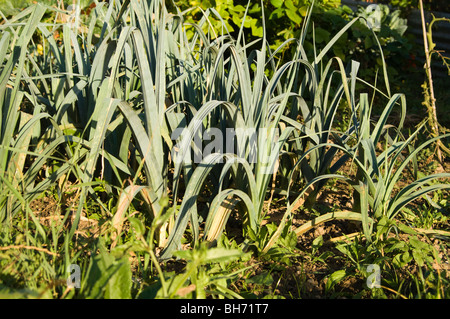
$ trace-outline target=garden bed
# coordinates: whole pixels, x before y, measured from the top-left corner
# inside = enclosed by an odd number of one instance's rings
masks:
[[[438,160],[435,146],[449,147],[449,118],[444,106],[448,99],[447,79],[435,79],[440,131],[437,135],[426,121],[426,90],[419,86],[428,81],[420,67],[407,74],[389,64],[399,51],[391,50],[390,60],[382,58],[377,36],[356,17],[344,20],[345,11],[320,5],[316,12],[299,7],[293,16],[290,2],[270,1],[280,15],[266,17],[271,24],[286,15],[286,33],[295,36],[284,41],[269,37],[264,19],[256,20],[258,5],[223,8],[183,12],[160,1],[96,2],[86,10],[33,4],[0,23],[1,184],[0,209],[0,296],[6,298],[155,299],[284,298],[288,299],[377,298],[450,298],[449,256],[450,236],[449,218],[450,156]],[[312,23],[320,10],[327,10],[326,24],[336,18],[343,27],[332,34],[322,26],[312,30]],[[358,33],[366,38],[355,47],[355,55],[341,49]],[[242,22],[243,27],[225,32],[232,25],[219,15]],[[390,75],[394,70],[395,80],[390,83]],[[226,15],[231,9],[237,16]]]

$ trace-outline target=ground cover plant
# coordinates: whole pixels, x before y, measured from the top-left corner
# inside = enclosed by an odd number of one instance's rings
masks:
[[[375,30],[367,29],[377,47],[381,63],[373,83],[360,79],[361,62],[334,55],[333,48],[348,31],[366,22],[357,15],[330,37],[323,47],[305,51],[306,38],[315,32],[312,6],[308,8],[297,35],[275,46],[266,38],[267,21],[261,4],[261,37],[248,42],[244,23],[232,34],[216,9],[206,9],[195,22],[176,6],[160,1],[125,0],[105,2],[95,1],[81,9],[81,2],[69,8],[37,3],[3,19],[0,28],[0,160],[1,178],[0,213],[0,296],[6,298],[448,298],[450,294],[448,267],[449,212],[448,195],[450,173],[448,159],[438,162],[433,155],[437,141],[448,146],[450,134],[443,133],[428,139],[425,121],[416,127],[406,126],[408,97],[390,86],[388,68]],[[294,49],[288,62],[280,58],[287,46]],[[246,6],[243,13],[244,22],[252,6]],[[374,116],[373,109],[383,110]]]

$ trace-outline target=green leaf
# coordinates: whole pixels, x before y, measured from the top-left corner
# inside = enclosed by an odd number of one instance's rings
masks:
[[[393,265],[398,268],[402,268],[406,265],[412,260],[412,256],[410,255],[409,251],[405,251],[407,252],[401,253],[396,255],[392,260]]]
[[[276,8],[278,8],[282,6],[283,2],[283,0],[272,0],[270,1],[272,5]]]
[[[244,26],[245,28],[249,28],[254,24],[256,23],[256,19],[251,18],[253,17],[247,16],[245,17]]]
[[[173,255],[178,258],[188,260],[188,261],[192,261],[193,259],[193,255],[192,251],[188,250],[178,250],[173,252]]]
[[[240,5],[237,5],[232,8],[229,8],[232,10],[236,12],[245,12],[245,10],[246,10],[244,6]]]
[[[397,250],[399,250],[404,252],[408,249],[408,245],[403,241],[397,241],[396,243],[391,246],[391,247],[386,250],[390,252],[392,251]]]
[[[308,11],[308,6],[303,6],[299,8],[299,12],[301,15],[301,16],[305,17]]]
[[[336,283],[342,280],[346,275],[346,270],[344,269],[340,270],[339,270],[332,273],[329,278],[331,280],[335,283]]]
[[[206,255],[205,262],[209,263],[218,262],[222,262],[227,263],[237,259],[243,256],[245,253],[238,249],[231,249],[220,247],[216,247],[218,248],[212,248],[207,250]]]
[[[159,291],[161,291],[162,285],[160,281],[155,282],[157,283],[152,284],[144,289],[137,297],[137,299],[155,299],[157,296]]]
[[[414,259],[421,268],[424,264],[424,256],[421,252],[417,250],[413,250],[412,253]]]
[[[106,298],[117,299],[127,299],[131,298],[131,270],[128,255],[117,259],[111,254],[108,251],[102,239],[100,238],[98,248],[99,253],[91,259],[88,268],[86,277],[82,283],[81,292],[85,299],[90,299]]]
[[[314,239],[313,244],[312,242],[312,247],[313,249],[317,249],[321,247],[323,245],[324,239],[323,241],[323,237],[322,235]]]
[[[295,12],[296,11],[286,10],[286,14],[289,18],[292,21],[298,25],[300,25],[302,21],[302,17]]]
[[[275,19],[279,19],[284,17],[285,13],[285,9],[283,8],[276,8],[278,9],[274,10],[270,13],[269,20],[271,21]]]
[[[101,252],[100,254],[92,258],[90,262],[89,267],[87,274],[86,279],[82,286],[82,291],[84,298],[89,299],[96,299],[101,297],[107,285],[109,280],[119,268],[113,267],[107,267],[111,262],[111,260]]]
[[[137,236],[138,238],[144,235],[145,231],[145,227],[141,220],[137,218],[133,217],[129,217],[128,219],[136,234],[136,238]]]
[[[420,250],[428,250],[429,246],[428,244],[419,240],[417,236],[414,236],[409,239],[409,242],[415,249]]]
[[[330,32],[322,28],[319,27],[314,29],[316,43],[328,42],[331,34]]]
[[[235,14],[235,15],[232,16],[232,20],[234,24],[235,23],[237,25],[241,25],[242,21],[242,18]]]
[[[252,35],[256,36],[257,37],[262,37],[264,33],[263,27],[262,26],[258,26],[255,24],[254,23],[251,27],[252,31]]]
[[[325,286],[326,291],[327,290],[331,289],[334,285],[343,279],[346,275],[346,271],[344,268],[343,270],[339,270],[334,272],[329,276]]]
[[[364,42],[365,50],[367,50],[371,48],[374,44],[372,38],[368,36],[366,38],[365,36]]]
[[[294,249],[296,246],[298,242],[298,238],[295,233],[296,232],[290,232],[282,239],[281,244],[287,247],[288,248]]]
[[[372,228],[373,224],[369,222],[369,197],[368,190],[367,181],[363,182],[359,181],[360,185],[360,201],[361,217],[363,229],[364,234],[368,242],[371,242]]]
[[[272,276],[269,272],[264,272],[262,273],[254,276],[246,280],[246,282],[261,285],[265,285],[267,286],[272,284],[274,280]]]
[[[382,216],[382,218],[378,221],[377,226],[377,231],[376,235],[378,239],[381,235],[385,234],[394,223],[393,221],[386,216]]]
[[[318,64],[330,49],[334,47],[335,43],[339,40],[341,36],[345,35],[347,30],[356,22],[358,21],[358,18],[355,18],[349,22],[329,41],[325,47],[315,59],[314,64]]]
[[[407,234],[415,235],[418,233],[415,230],[408,226],[402,223],[398,222],[397,225],[400,231],[401,230],[403,232]]]
[[[285,5],[289,10],[293,11],[296,11],[297,9],[294,4],[292,0],[287,0],[285,1]]]
[[[117,270],[108,282],[108,286],[105,294],[105,298],[110,299],[131,299],[131,292],[132,280],[131,269],[128,257],[123,257],[120,261],[116,262],[114,266]]]

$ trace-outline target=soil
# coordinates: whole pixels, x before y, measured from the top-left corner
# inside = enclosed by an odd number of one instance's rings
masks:
[[[262,291],[255,287],[254,295],[261,297],[269,293],[273,297],[282,296],[286,298],[327,298],[332,297],[326,290],[326,283],[330,274],[336,271],[345,269],[351,266],[349,262],[342,253],[337,250],[332,240],[337,237],[357,232],[362,232],[362,223],[336,220],[321,225],[298,237],[298,241],[294,257],[290,257],[290,264],[269,260],[262,261],[256,258],[246,264],[252,266],[252,272],[246,276],[255,276],[270,271],[273,278],[273,282],[270,288]],[[327,189],[320,194],[317,201],[321,210],[325,211],[340,210],[350,210],[353,204],[350,189],[346,193],[345,188],[340,187],[340,192]],[[360,298],[370,298],[370,293],[367,289],[365,276],[354,275],[345,278],[336,284],[334,291],[339,291],[339,298],[352,298],[356,296]],[[435,271],[445,270],[441,274],[450,279],[450,270],[448,258],[450,251],[443,251],[439,240],[435,239],[433,247],[437,250],[442,261],[441,265],[434,264]],[[315,255],[316,256],[329,251],[333,257],[322,261],[313,260],[311,254],[313,241],[320,236],[324,237],[324,244]],[[294,215],[292,225],[297,227],[314,218],[307,210],[298,209]],[[271,207],[264,223],[277,223],[283,216],[286,207]],[[227,226],[227,236],[239,241],[239,236],[232,237],[242,231],[237,221],[230,220]],[[433,173],[450,172],[450,163],[448,159],[442,164],[437,164]],[[417,273],[417,267],[403,270],[405,278],[411,274]],[[400,234],[400,239],[406,242],[410,239],[408,234]],[[418,200],[410,204],[420,207],[424,200]],[[399,183],[399,187],[403,187],[412,181],[405,180]],[[450,229],[450,221],[447,221],[443,228]],[[421,235],[420,240],[427,241],[430,240]],[[239,292],[245,287],[237,285]],[[423,165],[429,165],[431,161],[426,161]],[[348,172],[349,168],[343,168]]]

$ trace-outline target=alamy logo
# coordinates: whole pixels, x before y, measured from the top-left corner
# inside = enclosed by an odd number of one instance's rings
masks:
[[[381,286],[381,275],[380,266],[376,264],[369,264],[367,268],[367,272],[370,273],[366,281],[367,286],[371,289],[374,288],[380,288]]]
[[[277,149],[277,143],[279,139],[279,130],[274,128],[261,128],[257,130],[253,128],[226,128],[225,132],[219,129],[214,127],[203,130],[200,121],[198,125],[192,125],[191,129],[183,128],[178,128],[173,131],[171,135],[171,139],[177,142],[170,153],[175,163],[182,164],[199,163],[211,154],[234,154],[250,163],[258,163],[258,169],[260,173],[267,174],[273,174],[276,167],[275,163],[278,159],[279,153]],[[223,162],[222,156],[217,162]],[[193,159],[190,151],[193,150]]]
[[[67,22],[69,27],[76,30],[78,29],[80,25],[80,21],[81,7],[77,5],[70,5],[67,8],[68,13],[69,11],[69,15],[67,15]]]
[[[81,286],[81,273],[80,268],[79,266],[75,264],[71,264],[68,269],[69,277],[68,275],[67,282],[67,286],[70,288],[80,288]]]
[[[376,4],[371,4],[366,8],[366,12],[370,14],[366,19],[369,28],[379,31],[381,28],[381,22],[382,16],[383,14],[380,6]]]

